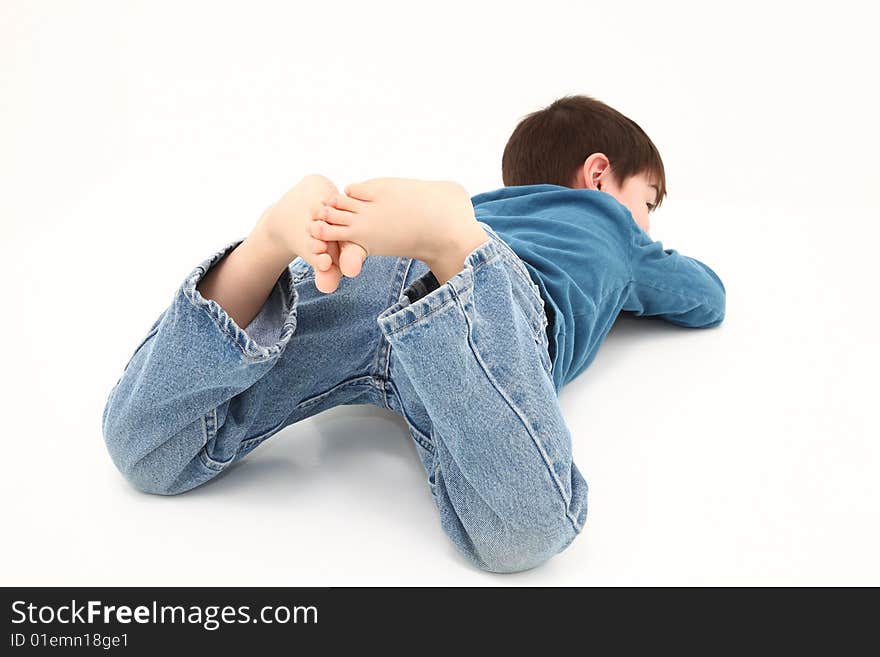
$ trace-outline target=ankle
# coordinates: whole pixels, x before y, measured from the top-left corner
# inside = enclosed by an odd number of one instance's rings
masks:
[[[435,255],[429,255],[420,259],[427,265],[437,279],[439,284],[443,284],[463,269],[465,260],[470,253],[490,239],[487,233],[478,223],[474,223],[467,230],[455,235],[448,244]]]

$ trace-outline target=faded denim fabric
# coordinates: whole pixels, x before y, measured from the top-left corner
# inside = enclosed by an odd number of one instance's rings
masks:
[[[543,298],[524,265],[489,225],[481,222],[489,238],[468,255],[462,270],[441,286],[421,260],[373,255],[365,261],[360,276],[342,279],[336,292],[324,294],[315,289],[313,268],[299,257],[283,273],[260,312],[247,327],[240,328],[216,301],[204,299],[195,287],[209,269],[243,240],[234,240],[194,268],[134,352],[106,401],[102,423],[104,438],[113,462],[132,485],[144,492],[167,495],[181,493],[212,479],[286,426],[340,404],[371,404],[397,412],[405,419],[439,511],[441,524],[455,545],[476,567],[495,572],[514,572],[537,566],[568,546],[582,528],[587,514],[587,484],[572,461],[570,432],[563,419],[552,380]]]
[[[625,207],[603,192],[536,185],[505,188],[473,197],[475,212],[489,239],[468,254],[462,270],[441,286],[422,261],[371,255],[356,278],[342,278],[336,292],[324,294],[315,289],[313,269],[299,257],[289,265],[252,323],[241,329],[215,301],[204,299],[195,287],[207,271],[243,240],[231,242],[195,267],[134,352],[108,398],[103,415],[103,435],[112,460],[132,485],[148,493],[177,495],[210,480],[285,427],[337,405],[371,404],[394,411],[405,419],[446,533],[460,552],[477,567],[494,572],[515,572],[535,567],[566,548],[582,530],[586,519],[588,486],[572,459],[572,437],[559,409],[558,391],[588,366],[621,310],[657,316],[683,326],[714,327],[724,318],[725,290],[716,274],[705,265],[650,240]]]

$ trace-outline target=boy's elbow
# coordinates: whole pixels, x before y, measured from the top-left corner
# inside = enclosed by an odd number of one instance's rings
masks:
[[[722,324],[724,320],[725,314],[723,310],[719,313],[713,315],[711,319],[705,323],[699,326],[699,328],[711,328],[716,327]]]
[[[706,308],[706,314],[705,321],[698,327],[703,328],[710,328],[718,326],[723,323],[726,313],[726,293],[722,285],[717,295],[712,299],[710,304]]]
[[[725,294],[722,290],[719,294],[711,296],[706,300],[685,312],[674,314],[668,314],[663,316],[665,320],[676,325],[689,328],[711,328],[720,325],[724,320],[726,312],[726,303]]]
[[[726,312],[726,289],[721,279],[713,269],[703,263],[699,263],[702,267],[709,275],[712,280],[709,286],[707,301],[705,307],[705,316],[704,321],[697,327],[704,328],[710,328],[720,325],[724,320]]]

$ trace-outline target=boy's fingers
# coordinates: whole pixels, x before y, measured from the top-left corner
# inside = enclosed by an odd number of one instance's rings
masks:
[[[319,254],[328,252],[328,247],[325,241],[310,237],[311,252],[315,254]]]

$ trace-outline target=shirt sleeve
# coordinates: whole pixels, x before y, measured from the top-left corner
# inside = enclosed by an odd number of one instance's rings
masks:
[[[204,298],[196,288],[208,271],[244,240],[234,240],[196,266],[177,289],[168,307],[159,315],[132,354],[107,398],[101,422],[106,446],[115,465],[132,484],[145,492],[173,494],[195,486],[236,459],[240,443],[250,436],[265,396],[274,392],[259,384],[280,358],[296,328],[297,293],[289,267],[281,275],[263,306],[247,327],[241,328],[216,301]],[[228,415],[236,421],[224,423]]]
[[[634,312],[635,316],[656,316],[676,325],[694,328],[707,328],[719,325],[724,320],[726,308],[726,290],[720,278],[710,267],[696,259],[683,255],[674,249],[664,249],[661,241],[653,241],[641,230],[634,240],[635,252],[632,261],[632,280],[622,310]]]

